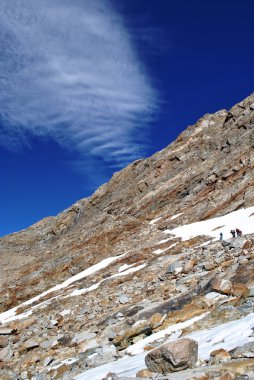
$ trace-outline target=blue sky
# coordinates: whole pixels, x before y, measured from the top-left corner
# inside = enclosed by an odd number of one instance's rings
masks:
[[[228,108],[253,92],[253,69],[254,65],[253,32],[254,2],[250,0],[237,1],[165,0],[53,0],[1,0],[0,7],[0,157],[2,176],[0,191],[0,236],[25,228],[46,216],[55,215],[76,201],[91,194],[95,189],[110,178],[113,173],[138,158],[148,156],[169,144],[182,131],[205,113],[214,112],[222,108]]]

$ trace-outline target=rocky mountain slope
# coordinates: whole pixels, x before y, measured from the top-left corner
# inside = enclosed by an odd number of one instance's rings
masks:
[[[221,346],[210,345],[208,357],[199,353],[199,367],[176,377],[174,373],[161,378],[219,378],[228,372],[226,379],[231,379],[253,372],[254,361],[251,348],[243,349],[241,354],[229,351],[242,344],[251,344],[254,300],[252,296],[254,280],[253,258],[254,230],[252,215],[254,211],[254,94],[227,111],[223,110],[203,116],[195,125],[189,127],[169,146],[147,159],[137,161],[115,174],[109,182],[98,189],[91,197],[81,200],[57,216],[46,218],[27,229],[0,239],[0,274],[1,288],[0,365],[3,379],[73,379],[84,371],[83,379],[102,379],[118,365],[131,354],[138,361],[144,353],[166,342],[205,328],[210,329],[246,318],[251,318],[245,341],[239,339],[210,358],[210,353]],[[229,239],[229,229],[242,226],[244,220],[243,238]],[[149,337],[153,337],[138,353],[127,350]],[[103,375],[89,372],[92,367],[101,368]],[[222,230],[225,241],[217,241]],[[142,374],[148,378],[162,375]],[[171,332],[163,334],[170,327],[175,326]],[[192,232],[184,235],[184,228]],[[139,361],[138,368],[146,365]],[[106,363],[110,367],[98,367]],[[119,378],[112,374],[107,378]]]

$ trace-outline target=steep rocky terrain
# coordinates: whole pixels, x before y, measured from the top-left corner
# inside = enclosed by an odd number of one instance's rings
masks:
[[[125,355],[135,355],[128,350],[140,341],[153,337],[144,350],[150,350],[168,341],[169,333],[157,339],[155,334],[179,323],[187,323],[177,330],[175,338],[248,317],[253,312],[254,258],[254,223],[252,219],[254,200],[254,94],[227,111],[223,110],[203,116],[195,125],[189,127],[169,146],[147,159],[137,161],[115,174],[109,182],[98,189],[91,197],[81,200],[57,216],[46,218],[27,229],[0,239],[1,322],[0,331],[0,364],[3,379],[73,379],[80,373],[87,372],[87,379],[103,379],[87,371],[106,363],[120,363],[119,358]],[[232,379],[244,375],[254,378],[254,358],[254,346],[237,354],[225,350],[224,355],[215,353],[210,359],[199,354],[199,367],[188,373],[161,377],[165,379],[218,378]],[[245,227],[243,238],[229,239],[228,231],[239,221],[241,209],[247,209],[250,228]],[[179,233],[177,227],[197,222],[204,223],[197,226],[199,230],[186,238]],[[232,212],[232,226],[224,219],[218,218]],[[223,230],[225,241],[218,241],[218,235]],[[211,220],[215,220],[215,227],[209,228]],[[147,378],[154,376],[160,376],[146,373]],[[213,346],[211,352],[220,347]]]

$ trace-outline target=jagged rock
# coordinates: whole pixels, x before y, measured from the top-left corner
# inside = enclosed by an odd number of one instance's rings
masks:
[[[155,372],[161,373],[174,372],[186,369],[187,368],[192,367],[196,364],[198,357],[198,346],[197,342],[188,338],[184,338],[174,342],[172,342],[164,345],[159,348],[152,351],[146,356],[145,361],[147,366],[150,371]]]
[[[214,281],[212,286],[215,291],[225,294],[230,294],[233,286],[231,281],[229,280],[218,278],[217,277]]]
[[[141,335],[145,336],[151,334],[152,329],[148,321],[145,321],[135,326],[135,325],[130,329],[129,329],[122,335],[117,336],[113,341],[114,344],[119,350],[127,347],[131,344],[133,343],[133,339],[138,336]]]
[[[19,350],[20,352],[33,349],[37,347],[39,347],[39,342],[33,339],[30,339],[26,341],[20,346]]]
[[[232,295],[237,297],[246,298],[249,296],[249,290],[247,286],[243,284],[239,283],[235,283],[237,284],[233,284],[233,286],[231,292]]]
[[[192,259],[187,261],[186,261],[183,268],[183,272],[185,273],[189,273],[193,268],[196,264],[196,260]]]
[[[215,265],[214,264],[210,262],[207,262],[202,265],[205,270],[209,271],[213,269],[214,269]]]
[[[212,358],[211,363],[218,363],[230,360],[231,358],[230,354],[224,349],[218,349],[216,350],[211,352],[210,355]]]
[[[211,292],[207,294],[202,298],[208,307],[210,307],[214,305],[221,300],[222,300],[228,297],[226,295],[215,292]]]
[[[11,347],[9,346],[5,347],[0,351],[0,361],[5,362],[9,361],[12,357],[13,355],[13,351]]]
[[[154,314],[153,314],[149,321],[150,325],[151,325],[152,329],[156,329],[157,327],[161,326],[166,317],[166,315],[162,316],[160,313],[156,313]]]
[[[239,358],[254,358],[254,342],[249,342],[240,347],[238,347],[235,349],[229,352],[232,358],[236,359]]]
[[[52,356],[47,357],[44,361],[43,364],[44,368],[45,367],[52,363],[54,359]]]
[[[243,238],[235,238],[237,239],[232,239],[229,246],[230,248],[241,249],[241,250],[251,246],[251,242],[250,241]]]
[[[180,273],[183,269],[183,267],[181,263],[177,261],[169,265],[169,267],[167,269],[166,273],[169,274],[175,274]]]
[[[78,344],[84,341],[86,341],[92,339],[96,337],[96,334],[91,332],[87,330],[85,331],[74,334],[74,336],[72,340],[74,342]]]
[[[55,341],[53,340],[46,340],[42,342],[40,342],[40,347],[43,349],[47,349],[53,345],[51,344]]]
[[[99,347],[99,341],[98,343],[97,339],[91,339],[83,341],[78,345],[78,352],[84,352],[90,349],[95,349],[93,348]]]
[[[125,304],[129,302],[129,299],[127,295],[123,294],[121,295],[120,295],[118,299],[121,304]]]
[[[2,329],[0,326],[0,335],[11,335],[16,333],[17,331],[16,329],[10,328],[6,328],[2,327]]]

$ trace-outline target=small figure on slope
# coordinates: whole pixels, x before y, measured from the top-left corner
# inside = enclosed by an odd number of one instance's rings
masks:
[[[220,240],[223,240],[223,234],[224,233],[220,232]]]
[[[242,231],[240,229],[236,228],[236,231],[235,229],[237,236],[237,237],[241,237],[242,235]]]
[[[233,238],[235,238],[236,232],[236,231],[232,229],[230,232],[231,233]]]

